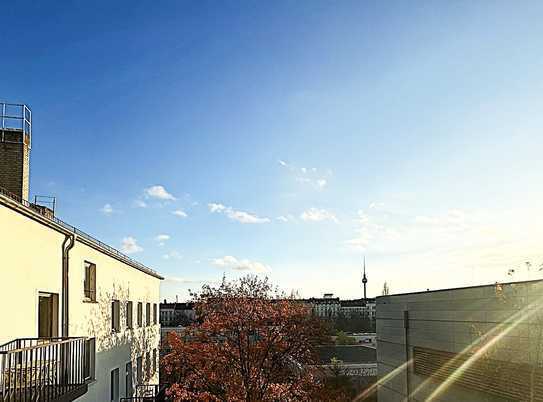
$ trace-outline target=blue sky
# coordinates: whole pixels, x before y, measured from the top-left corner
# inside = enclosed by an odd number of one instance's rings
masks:
[[[541,2],[322,2],[318,1],[256,2],[162,2],[159,8],[144,2],[44,2],[31,6],[16,1],[4,6],[3,20],[10,28],[3,31],[0,98],[27,103],[33,109],[34,133],[31,168],[31,193],[58,196],[58,216],[120,249],[164,274],[163,296],[186,298],[188,288],[249,272],[266,273],[279,287],[311,297],[329,291],[344,297],[359,297],[361,260],[366,254],[370,296],[379,294],[386,279],[393,293],[540,277],[536,265],[542,262],[542,140],[543,34]],[[524,261],[534,264],[528,271]]]

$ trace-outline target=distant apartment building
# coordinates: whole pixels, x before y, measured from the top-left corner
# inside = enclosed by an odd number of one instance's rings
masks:
[[[189,322],[195,320],[195,312],[193,303],[185,302],[168,302],[164,299],[163,303],[160,303],[160,323],[162,327],[184,326]]]
[[[375,300],[371,298],[367,299],[342,300],[338,297],[334,297],[333,293],[325,293],[322,298],[313,298],[305,299],[304,302],[311,306],[313,313],[317,316],[323,318],[335,318],[339,316],[348,317],[366,317],[371,319],[375,318],[376,307]]]
[[[361,316],[366,317],[371,319],[375,319],[376,313],[376,302],[374,298],[370,298],[366,299],[342,300],[340,302],[341,305],[340,310],[341,314],[346,317]]]
[[[28,201],[32,131],[30,110],[26,106],[0,103],[0,317],[0,401],[61,401],[118,402],[124,397],[132,397],[138,388],[159,383],[158,365],[160,330],[158,315],[160,275],[118,251],[57,218],[53,207]]]
[[[529,281],[385,296],[377,297],[377,356],[379,381],[378,402],[414,401],[487,402],[524,401],[543,401],[543,281]]]
[[[311,306],[313,314],[319,317],[324,318],[333,318],[337,316],[341,309],[341,305],[339,297],[334,297],[333,293],[325,293],[322,298],[313,298],[305,299],[304,302]]]

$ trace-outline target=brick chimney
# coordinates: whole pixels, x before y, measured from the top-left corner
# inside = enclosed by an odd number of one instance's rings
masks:
[[[20,104],[12,104],[0,102],[0,187],[22,199],[28,200],[29,194],[29,179],[31,140],[31,111],[26,105]]]

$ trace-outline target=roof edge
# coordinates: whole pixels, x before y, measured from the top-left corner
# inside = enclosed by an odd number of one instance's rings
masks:
[[[412,295],[433,293],[451,291],[467,289],[472,289],[488,287],[493,287],[497,285],[508,285],[527,284],[534,283],[543,282],[543,279],[536,279],[534,280],[521,281],[505,282],[497,282],[490,284],[477,285],[460,287],[448,288],[422,291],[401,293],[396,294],[386,295],[377,296],[376,299],[399,296],[403,296]]]
[[[155,271],[136,261],[127,256],[116,249],[98,240],[73,226],[68,224],[57,218],[52,219],[41,214],[29,207],[25,205],[19,200],[9,196],[0,190],[0,204],[26,216],[35,221],[61,233],[67,235],[73,235],[76,240],[121,262],[131,267],[156,278],[160,280],[165,280],[162,276]]]

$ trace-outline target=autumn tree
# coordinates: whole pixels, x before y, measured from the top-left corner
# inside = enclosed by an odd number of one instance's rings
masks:
[[[286,297],[273,289],[268,280],[252,276],[246,276],[237,281],[230,282],[224,279],[218,287],[203,286],[201,292],[192,295],[198,321],[190,325],[181,336],[171,333],[168,340],[172,351],[164,357],[165,372],[170,385],[167,393],[176,401],[312,401],[322,386],[315,368],[316,358],[315,345],[322,343],[323,327],[319,319],[312,316],[309,307],[291,297]]]

